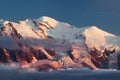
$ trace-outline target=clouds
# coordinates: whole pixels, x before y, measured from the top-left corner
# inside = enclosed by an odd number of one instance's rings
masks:
[[[89,79],[94,80],[119,80],[120,76],[119,77],[120,72],[109,70],[110,71],[106,70],[102,70],[92,71],[91,70],[86,68],[82,69],[76,69],[62,70],[52,71],[44,72],[32,71],[22,70],[10,67],[9,67],[6,65],[2,66],[0,66],[0,79],[3,80],[74,80],[72,79],[81,80],[91,80]]]

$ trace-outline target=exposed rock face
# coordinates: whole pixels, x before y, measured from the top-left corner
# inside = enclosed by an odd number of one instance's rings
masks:
[[[43,70],[54,69],[58,69],[62,67],[62,66],[59,62],[51,60],[39,60],[33,63],[27,64],[22,66],[22,68],[34,68],[40,71]]]
[[[76,68],[74,67],[79,68],[83,67],[79,65],[73,61],[70,57],[66,56],[62,57],[58,62],[60,62],[64,68]]]
[[[54,61],[49,64],[52,68],[53,69],[58,69],[62,67],[62,66],[59,62],[55,61]]]
[[[6,62],[4,63],[10,62],[10,56],[5,48],[1,49],[3,48],[0,48],[0,62]]]
[[[105,58],[104,54],[103,56],[101,52],[99,52],[95,47],[94,50],[93,49],[90,53],[92,61],[98,68],[103,68],[104,66]]]
[[[110,69],[108,68],[118,69],[118,68],[114,66],[118,65],[117,61],[119,60],[119,56],[117,55],[120,53],[116,52],[114,51],[116,50],[111,50],[113,51],[105,49],[103,53],[102,51],[102,53],[95,48],[92,50],[91,49],[90,56],[91,54],[91,59],[94,65],[97,67],[102,69],[106,68]],[[118,58],[118,59],[117,60],[117,58]]]
[[[40,48],[40,50],[45,56],[46,54],[47,59],[53,59],[51,55],[46,51],[45,50],[44,48]]]
[[[50,54],[43,48],[38,49],[40,50],[35,50],[34,48],[30,47],[31,48],[27,47],[24,46],[24,48],[23,46],[21,50],[17,50],[16,48],[16,50],[12,50],[3,48],[0,48],[0,53],[1,57],[0,55],[0,61],[3,62],[10,62],[11,59],[13,62],[20,62],[27,61],[28,63],[42,59],[53,59],[52,56],[53,58],[55,54],[55,52],[53,56],[52,51],[54,50],[47,50],[51,52]]]
[[[116,52],[115,54],[115,50],[111,51],[110,51],[106,49],[105,49],[103,53],[102,53],[95,48],[92,48],[94,49],[90,51],[90,53],[83,51],[82,50],[79,54],[80,48],[77,52],[75,49],[70,51],[69,54],[71,54],[70,58],[69,56],[64,56],[62,57],[58,60],[56,57],[56,53],[54,49],[53,48],[51,49],[45,49],[42,47],[41,47],[38,49],[32,48],[34,47],[29,47],[26,45],[19,44],[21,47],[21,49],[19,49],[13,50],[4,48],[0,48],[0,62],[3,63],[8,63],[12,61],[14,62],[18,62],[21,63],[23,68],[26,68],[26,64],[27,65],[30,67],[34,67],[31,65],[35,65],[33,66],[38,68],[35,69],[43,70],[53,68],[51,69],[66,68],[77,68],[88,67],[95,70],[99,68],[101,69],[110,68],[115,68],[119,69],[119,65],[120,63],[119,59],[120,59],[119,55]],[[116,55],[116,57],[112,57],[111,55]],[[116,64],[116,66],[112,66],[112,64]],[[118,59],[115,58],[118,57]],[[116,67],[117,65],[118,67],[118,68]],[[77,53],[77,57],[76,55]]]

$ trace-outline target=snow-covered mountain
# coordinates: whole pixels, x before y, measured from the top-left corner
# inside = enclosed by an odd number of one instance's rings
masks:
[[[83,43],[87,44],[87,46],[91,48],[95,47],[100,50],[104,49],[105,48],[114,48],[119,49],[120,45],[120,37],[117,36],[113,34],[111,34],[102,30],[95,26],[91,26],[87,27],[78,28],[63,22],[56,21],[56,20],[49,17],[44,16],[34,20],[28,19],[27,19],[23,21],[19,21],[18,23],[7,21],[0,20],[1,30],[1,36],[13,37],[14,38],[33,38],[38,39],[51,38],[58,39],[69,40],[70,42],[74,42],[80,44],[78,43]]]
[[[75,67],[83,67],[79,65],[83,64],[81,63],[83,62],[93,69],[96,69],[96,65],[98,68],[100,64],[102,65],[101,60],[98,65],[93,61],[92,63],[89,52],[90,53],[94,56],[94,54],[92,54],[92,51],[96,53],[101,53],[100,54],[97,58],[101,57],[101,54],[105,52],[106,49],[111,51],[115,49],[117,51],[119,51],[120,49],[120,37],[102,30],[96,26],[93,26],[78,28],[67,23],[61,22],[58,21],[52,18],[45,16],[33,20],[31,19],[27,19],[23,21],[19,21],[18,23],[9,21],[0,20],[0,29],[1,27],[0,34],[0,48],[1,52],[0,53],[3,57],[0,57],[1,58],[0,62],[9,62],[9,59],[12,59],[14,61],[22,61],[27,60],[27,62],[35,62],[35,63],[29,64],[30,67],[32,64],[36,65],[36,62],[38,63],[41,64],[39,60],[45,58],[52,60],[57,60],[57,62],[54,62],[47,60],[41,62],[44,62],[50,66],[58,65],[57,69],[59,67],[61,66],[57,63],[59,62],[65,66]],[[79,58],[79,61],[76,61],[76,59],[78,60]],[[55,54],[53,54],[54,52],[55,50]],[[57,54],[56,55],[56,56],[53,55]],[[41,51],[40,53],[38,52]],[[4,60],[3,58],[4,56]],[[82,62],[81,60],[82,58]]]

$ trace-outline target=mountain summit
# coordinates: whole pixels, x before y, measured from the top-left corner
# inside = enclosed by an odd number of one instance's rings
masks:
[[[52,18],[45,16],[33,20],[31,19],[27,19],[23,21],[19,21],[18,23],[9,21],[0,20],[0,29],[1,27],[0,34],[0,62],[11,62],[9,61],[24,63],[30,63],[28,67],[36,67],[39,62],[40,67],[38,68],[52,68],[71,67],[75,67],[80,68],[84,66],[83,63],[88,67],[92,68],[93,69],[101,68],[105,68],[106,64],[104,63],[108,57],[114,57],[116,62],[118,56],[115,52],[115,51],[119,52],[120,48],[120,37],[117,36],[113,34],[107,33],[109,32],[104,31],[96,26],[90,26],[86,27],[78,28],[67,23],[61,22],[58,21]],[[114,53],[116,54],[115,55],[111,55],[109,54]],[[112,64],[108,62],[110,67],[111,65]],[[116,59],[115,56],[116,55],[117,55]],[[47,63],[47,67],[45,66]]]

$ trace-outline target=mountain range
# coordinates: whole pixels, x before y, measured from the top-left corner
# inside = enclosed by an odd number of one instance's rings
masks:
[[[110,69],[108,68],[119,69],[120,67],[119,55],[120,53],[120,37],[113,34],[107,32],[101,29],[96,26],[81,27],[81,28],[76,27],[67,23],[61,22],[54,19],[46,16],[43,16],[37,19],[28,19],[21,21],[17,22],[5,21],[1,19],[0,22],[0,63],[11,63],[18,62],[21,68],[34,68],[40,70],[44,70],[52,68],[52,69],[67,68],[79,68],[88,67],[92,69]]]

